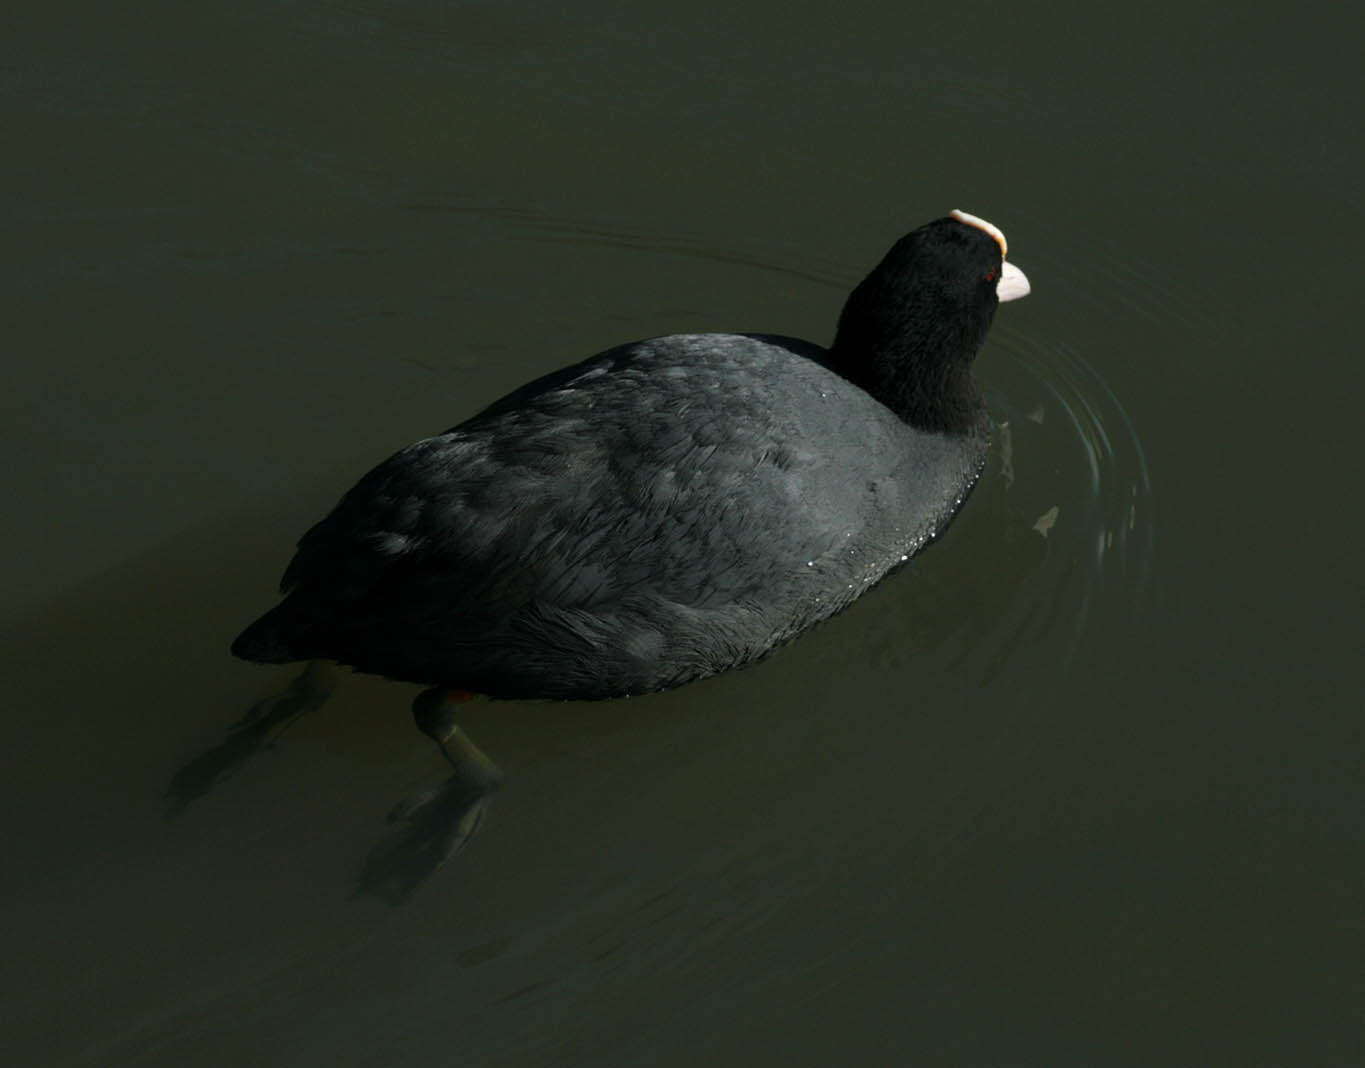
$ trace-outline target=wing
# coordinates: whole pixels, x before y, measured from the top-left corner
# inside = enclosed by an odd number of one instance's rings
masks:
[[[572,607],[588,607],[645,590],[695,606],[740,596],[767,582],[765,559],[782,568],[794,558],[812,559],[836,544],[859,509],[860,487],[849,486],[826,451],[800,446],[828,432],[801,424],[799,391],[819,390],[827,374],[796,353],[754,339],[724,336],[729,345],[717,351],[713,335],[649,341],[610,352],[521,390],[442,435],[410,445],[366,475],[302,540],[281,586],[338,601],[363,601],[386,583],[437,582],[447,597],[464,592],[494,606],[528,596]],[[814,385],[801,378],[811,369],[821,376]]]
[[[718,666],[682,669],[696,676],[753,656],[801,624],[802,606],[834,577],[860,565],[847,554],[867,550],[866,530],[889,506],[874,491],[898,461],[896,419],[868,397],[866,413],[817,401],[835,391],[856,390],[808,358],[816,348],[751,337],[702,335],[657,339],[610,352],[530,385],[448,432],[406,448],[366,475],[304,539],[283,580],[296,615],[325,647],[313,651],[398,677],[418,677],[412,664],[462,651],[466,660],[515,648],[524,661],[561,646],[565,661],[659,632],[661,643],[684,631],[695,656],[671,652],[671,661],[701,660]],[[658,651],[640,647],[629,658],[637,675]],[[843,443],[860,458],[855,469],[832,443]]]

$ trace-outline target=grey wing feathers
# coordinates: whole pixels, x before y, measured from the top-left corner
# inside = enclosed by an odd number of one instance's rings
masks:
[[[588,610],[642,594],[701,609],[746,598],[773,583],[774,573],[834,551],[859,513],[864,487],[849,486],[828,461],[790,446],[810,429],[791,425],[783,391],[816,388],[800,380],[810,361],[755,340],[737,338],[737,352],[647,342],[605,355],[526,387],[449,432],[410,446],[373,470],[302,541],[282,585],[337,604],[393,595],[467,606],[476,616],[517,603],[543,602],[568,610]],[[786,518],[776,529],[754,530],[755,516]],[[725,392],[715,392],[716,371],[724,371]],[[776,381],[768,361],[796,365],[782,368]]]

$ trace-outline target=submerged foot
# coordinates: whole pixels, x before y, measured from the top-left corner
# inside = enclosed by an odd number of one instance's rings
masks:
[[[164,794],[167,817],[175,817],[260,752],[268,749],[284,730],[302,715],[320,706],[328,699],[335,685],[335,674],[329,666],[317,661],[311,663],[283,690],[257,701],[225,734],[222,740],[190,760],[175,773]]]
[[[427,690],[414,701],[413,710],[418,726],[437,744],[455,772],[444,782],[427,788],[401,801],[387,816],[394,829],[388,840],[376,846],[365,860],[357,882],[357,893],[378,897],[394,905],[402,902],[442,865],[462,849],[482,825],[492,796],[503,783],[503,773],[464,733],[454,721],[455,707],[463,700],[440,690]]]

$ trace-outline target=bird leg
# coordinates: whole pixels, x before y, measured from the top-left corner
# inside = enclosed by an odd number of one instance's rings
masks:
[[[398,904],[407,899],[435,871],[464,847],[482,824],[491,796],[503,782],[503,773],[460,729],[454,720],[455,707],[473,695],[434,689],[421,693],[413,703],[414,717],[420,729],[434,740],[455,772],[445,781],[421,791],[398,804],[389,814],[390,824],[399,824],[386,840],[374,847],[361,868],[356,890]]]
[[[483,784],[495,789],[503,780],[503,774],[494,762],[476,746],[454,720],[457,706],[472,700],[475,695],[466,691],[434,688],[423,692],[413,701],[413,714],[418,727],[433,740],[451,765],[463,777],[472,776]]]
[[[413,703],[413,715],[419,729],[433,740],[456,773],[447,782],[425,789],[399,803],[389,814],[389,821],[408,820],[419,810],[441,797],[449,797],[453,792],[476,800],[482,810],[481,801],[502,786],[504,775],[495,763],[475,745],[455,721],[456,708],[475,696],[465,691],[433,688],[420,693]]]

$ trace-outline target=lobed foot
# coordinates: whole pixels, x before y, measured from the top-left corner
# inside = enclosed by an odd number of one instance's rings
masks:
[[[373,849],[362,868],[357,891],[397,904],[406,899],[419,885],[466,845],[486,818],[491,798],[504,780],[503,772],[467,737],[454,721],[454,708],[463,701],[439,690],[428,690],[415,699],[412,711],[420,729],[435,741],[454,771],[447,781],[422,790],[398,803],[388,814],[389,823],[396,826],[389,840]]]

